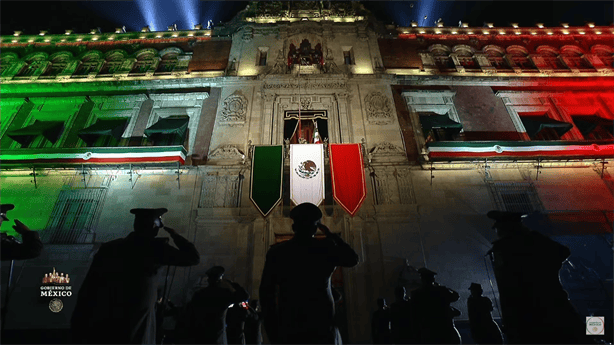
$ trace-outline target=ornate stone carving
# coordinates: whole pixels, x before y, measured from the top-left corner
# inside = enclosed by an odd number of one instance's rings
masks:
[[[242,163],[245,161],[245,157],[244,153],[239,150],[235,145],[221,145],[212,152],[209,156],[209,160],[222,160],[241,161]]]
[[[275,63],[275,64],[268,74],[286,74],[288,69],[287,67],[286,58],[284,57],[283,50],[279,50],[278,53]]]
[[[248,103],[246,98],[242,95],[236,92],[224,100],[222,112],[222,116],[219,122],[221,125],[240,126],[244,124],[246,120],[247,106]]]
[[[344,81],[334,81],[330,82],[320,81],[308,81],[304,84],[300,85],[301,88],[302,89],[310,89],[308,88],[317,89],[346,89],[348,84]],[[265,82],[263,86],[264,89],[298,89],[299,85],[295,81],[291,81],[286,83],[269,83]]]
[[[309,110],[311,107],[311,97],[301,97],[300,99],[301,109]]]
[[[329,47],[326,51],[326,56],[325,60],[326,60],[324,67],[325,73],[338,74],[342,73],[342,72],[339,68],[334,61],[334,59],[332,51]]]
[[[389,142],[380,142],[373,147],[369,153],[372,156],[391,156],[404,155],[405,153],[403,149]]]
[[[369,123],[378,125],[389,124],[393,122],[392,109],[390,105],[390,101],[382,93],[378,92],[373,92],[365,97],[365,102],[367,114],[367,119]]]

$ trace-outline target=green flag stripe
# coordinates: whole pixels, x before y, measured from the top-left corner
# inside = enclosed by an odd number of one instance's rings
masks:
[[[251,185],[250,192],[250,198],[261,213],[265,216],[274,208],[281,199],[282,195],[283,146],[255,146],[254,151],[252,165]]]

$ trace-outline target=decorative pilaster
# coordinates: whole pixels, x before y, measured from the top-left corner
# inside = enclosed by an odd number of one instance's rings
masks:
[[[538,55],[532,54],[528,56],[530,57],[529,58],[532,62],[538,69],[541,72],[547,74],[551,74],[553,70],[546,63],[542,57]]]
[[[506,55],[503,56],[503,58],[509,66],[513,69],[516,74],[520,74],[522,71],[520,67],[516,65],[516,64],[513,59],[512,56],[506,54]]]
[[[427,72],[433,72],[438,71],[435,61],[431,53],[419,53],[420,56],[422,61],[423,67],[423,69]]]
[[[482,71],[482,72],[487,73],[496,73],[496,68],[492,66],[490,62],[485,54],[476,53],[475,52],[474,57],[476,60]]]
[[[464,73],[465,71],[465,69],[460,62],[457,55],[458,54],[452,53],[449,55],[452,60],[453,60],[456,70],[460,73]]]

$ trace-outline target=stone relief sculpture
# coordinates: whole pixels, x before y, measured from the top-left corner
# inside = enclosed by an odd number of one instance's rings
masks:
[[[327,48],[324,68],[326,73],[335,74],[339,74],[343,72],[339,69],[339,68],[334,61],[334,59],[332,51],[330,48]]]
[[[382,93],[378,92],[371,92],[365,99],[365,103],[367,114],[367,119],[369,123],[379,125],[389,124],[393,122],[392,111],[389,100]]]
[[[241,126],[245,124],[246,118],[248,100],[242,95],[236,92],[224,100],[221,116],[219,123],[222,125],[237,126]]]
[[[245,157],[244,153],[239,150],[235,145],[221,145],[212,152],[209,156],[209,160],[224,160],[241,161],[241,163],[244,163],[246,157]]]
[[[286,58],[284,57],[283,50],[279,50],[278,53],[275,63],[275,64],[271,70],[268,74],[286,74],[288,69],[286,63]]]
[[[380,142],[373,147],[369,153],[372,156],[391,156],[404,155],[405,153],[403,149],[389,142]]]

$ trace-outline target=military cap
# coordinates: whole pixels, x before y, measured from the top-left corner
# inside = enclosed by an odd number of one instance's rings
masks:
[[[421,268],[417,270],[421,277],[432,277],[438,274],[426,268]]]
[[[136,208],[130,210],[130,213],[134,214],[137,220],[146,220],[144,219],[151,220],[155,219],[165,214],[168,210],[165,208]]]
[[[469,290],[483,290],[481,286],[481,284],[475,283],[471,283],[471,287],[470,285]]]
[[[290,214],[290,218],[296,221],[316,221],[322,219],[322,213],[320,209],[315,205],[311,203],[302,203],[291,210]]]
[[[225,269],[221,266],[214,266],[205,272],[205,273],[209,278],[216,279],[220,279],[223,275],[225,273]]]
[[[526,217],[526,215],[522,213],[517,212],[513,212],[499,211],[494,210],[489,212],[488,211],[487,216],[492,219],[493,219],[498,222],[507,222],[505,223],[514,222],[518,222],[518,223],[522,221],[522,218]]]
[[[14,209],[14,205],[12,204],[1,204],[0,207],[0,213],[4,214],[3,217],[3,219],[8,221],[9,220],[7,216],[6,217],[6,212]]]

